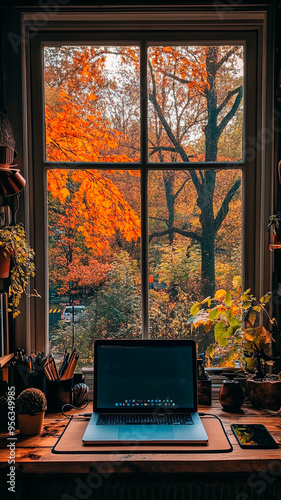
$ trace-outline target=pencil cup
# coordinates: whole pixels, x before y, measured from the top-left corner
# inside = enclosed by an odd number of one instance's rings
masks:
[[[72,378],[64,380],[55,380],[53,381],[47,380],[47,412],[60,412],[64,404],[71,404],[72,402],[73,376]],[[70,410],[67,407],[66,410]]]

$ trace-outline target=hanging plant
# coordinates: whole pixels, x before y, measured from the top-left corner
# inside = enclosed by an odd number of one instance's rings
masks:
[[[0,249],[2,250],[5,257],[11,258],[9,297],[9,310],[13,312],[13,317],[16,317],[19,313],[18,306],[23,293],[26,293],[27,288],[30,278],[35,276],[35,266],[33,261],[35,253],[26,240],[25,230],[23,224],[20,223],[16,225],[0,228]],[[36,290],[29,296],[40,297]]]

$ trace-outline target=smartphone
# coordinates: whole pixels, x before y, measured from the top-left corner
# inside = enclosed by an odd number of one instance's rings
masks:
[[[255,449],[278,448],[278,444],[271,435],[264,425],[260,424],[232,424],[231,428],[239,444],[243,448],[249,449],[251,448]]]

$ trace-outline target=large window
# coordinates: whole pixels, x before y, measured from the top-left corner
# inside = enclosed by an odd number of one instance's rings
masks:
[[[45,199],[44,215],[46,254],[39,272],[46,286],[49,316],[47,331],[51,348],[57,355],[74,345],[80,350],[83,364],[91,363],[94,338],[126,337],[183,338],[190,336],[188,320],[191,303],[214,293],[218,288],[230,288],[234,276],[242,276],[248,284],[252,279],[253,248],[245,236],[254,239],[255,228],[247,226],[248,216],[255,208],[254,196],[257,162],[247,141],[256,131],[256,40],[252,33],[233,31],[215,33],[176,30],[159,32],[155,31],[94,32],[89,35],[75,33],[70,44],[70,35],[40,34],[32,42],[33,131],[39,133],[34,150],[34,177],[39,189],[35,195]],[[203,334],[196,336],[200,351],[205,349],[208,340]]]

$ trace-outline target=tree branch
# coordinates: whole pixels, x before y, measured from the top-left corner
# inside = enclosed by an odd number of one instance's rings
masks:
[[[188,80],[178,77],[175,75],[169,73],[165,71],[164,74],[172,79],[173,79],[181,83],[188,84],[192,81]]]
[[[217,110],[217,114],[219,114],[226,105],[232,96],[239,92],[242,88],[242,86],[239,87],[231,91],[229,91],[226,97],[222,103],[220,105]]]
[[[176,149],[176,150],[180,155],[183,161],[184,162],[189,163],[189,157],[186,153],[184,149],[179,143],[175,137],[171,129],[162,112],[161,108],[158,103],[156,97],[156,86],[152,66],[149,60],[149,66],[152,78],[153,92],[152,94],[149,94],[149,101],[153,104],[154,108],[157,113],[158,117],[164,128],[166,132],[168,137]],[[198,194],[200,190],[200,185],[197,174],[194,170],[190,170],[190,174],[196,190]]]
[[[153,146],[149,148],[149,149],[153,150],[149,152],[149,156],[151,156],[157,152],[161,151],[165,151],[176,152],[176,151],[175,147],[161,146]]]
[[[173,228],[162,231],[152,233],[149,237],[149,243],[153,238],[168,235],[172,232],[172,233],[176,233],[186,237],[194,239],[199,243],[201,243],[202,239],[201,235],[195,232],[191,231],[181,230],[183,229],[173,227]]]
[[[220,136],[223,130],[235,114],[239,106],[242,99],[242,86],[241,86],[238,91],[237,96],[233,105],[231,109],[225,116],[221,121],[217,128],[218,132],[219,137]]]
[[[215,230],[218,231],[229,210],[229,206],[230,202],[235,194],[238,190],[241,184],[241,180],[239,178],[230,189],[226,195],[222,203],[217,215],[215,219]]]
[[[191,179],[187,177],[184,182],[183,182],[181,186],[175,194],[175,196],[174,194],[175,200],[183,189],[186,183],[190,180],[191,180]]]
[[[228,52],[220,61],[219,60],[216,66],[217,68],[217,71],[231,56],[232,55],[237,51],[238,47],[236,46]]]

